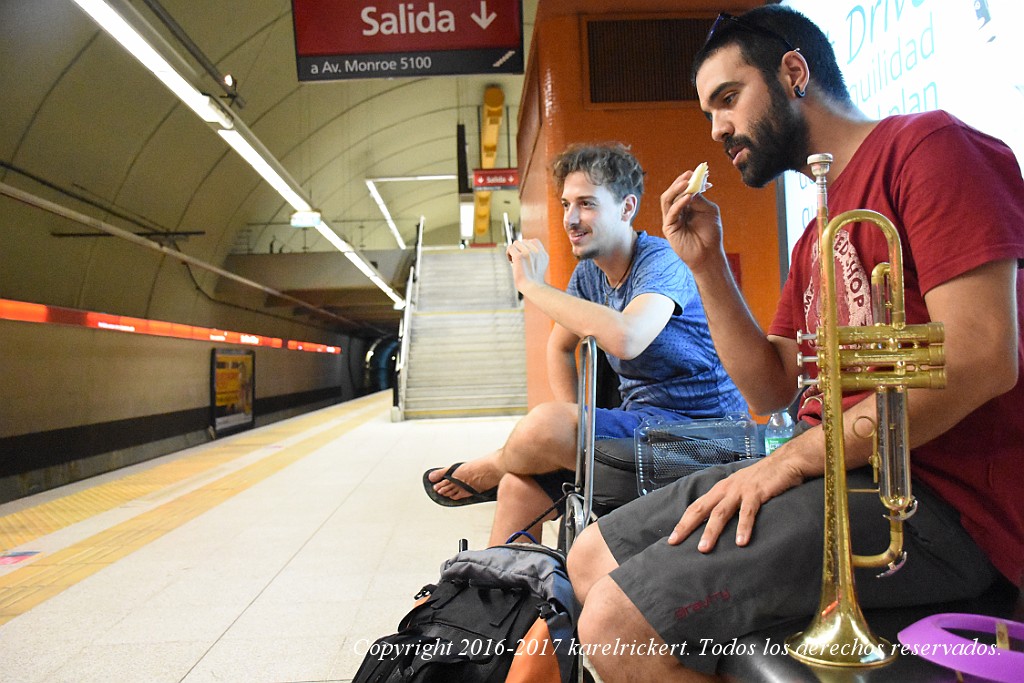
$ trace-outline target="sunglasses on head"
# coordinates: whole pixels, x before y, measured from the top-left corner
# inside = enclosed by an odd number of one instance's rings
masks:
[[[780,41],[790,51],[799,51],[799,48],[794,47],[787,39],[780,34],[770,29],[758,25],[728,13],[722,12],[716,19],[707,35],[705,45],[710,44],[717,33],[729,27],[743,30]]]

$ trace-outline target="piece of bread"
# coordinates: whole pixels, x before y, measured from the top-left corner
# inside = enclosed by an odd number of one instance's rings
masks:
[[[708,166],[707,162],[701,162],[695,169],[684,194],[698,194],[702,192],[706,189],[706,181],[708,173]]]

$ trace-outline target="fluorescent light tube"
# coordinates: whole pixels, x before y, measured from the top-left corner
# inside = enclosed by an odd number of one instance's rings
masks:
[[[318,225],[315,226],[319,233],[341,252],[347,254],[354,251],[353,247],[334,232],[325,222],[321,221]]]
[[[159,54],[131,25],[103,0],[74,0],[94,21],[148,69],[185,104],[190,108],[203,120],[210,123],[217,123],[227,128],[233,127],[233,119],[213,99],[202,93],[177,72],[164,57]]]
[[[460,223],[460,237],[465,240],[474,238],[475,224],[475,206],[473,202],[460,201],[459,205]]]
[[[227,142],[297,211],[310,211],[313,209],[306,200],[302,198],[250,143],[238,132],[234,130],[217,130],[218,134]]]
[[[356,252],[346,252],[345,256],[367,277],[390,298],[397,304],[401,303],[404,304],[404,300],[381,278],[377,271]]]
[[[371,180],[367,179],[365,182],[371,195],[382,213],[400,249],[405,249],[406,245],[399,232],[392,218],[392,217],[376,187],[375,183]]]
[[[368,179],[372,182],[394,182],[417,181],[452,180],[457,179],[457,176],[453,174],[436,174],[434,175],[395,176],[374,178]]]
[[[304,223],[295,227],[313,227],[336,248],[343,253],[377,286],[398,305],[406,304],[354,250],[352,246],[334,232],[311,206],[271,164],[263,154],[234,127],[235,123],[230,111],[226,109],[215,99],[201,92],[186,79],[127,21],[104,0],[72,0],[105,31],[119,43],[204,121],[222,126],[217,132],[250,166],[283,197],[296,213]],[[401,248],[407,248],[380,196],[371,182],[366,181]]]

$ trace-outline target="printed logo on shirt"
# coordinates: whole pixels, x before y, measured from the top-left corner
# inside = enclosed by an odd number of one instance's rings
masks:
[[[837,318],[839,326],[852,326],[869,325],[873,323],[871,305],[870,278],[864,267],[857,249],[850,240],[848,230],[840,230],[835,238],[834,247],[835,268],[837,276]],[[819,288],[819,251],[816,244],[812,251],[812,275],[803,296],[806,329],[811,332],[817,328],[820,311]]]

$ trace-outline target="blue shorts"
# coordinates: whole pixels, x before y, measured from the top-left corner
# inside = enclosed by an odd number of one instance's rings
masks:
[[[688,421],[690,417],[680,412],[648,406],[642,406],[635,409],[617,409],[595,408],[595,439],[633,438],[635,430],[648,418],[658,418],[672,422]],[[554,502],[563,496],[565,484],[575,484],[575,473],[571,470],[560,470],[560,471],[533,476],[535,480]]]
[[[635,430],[646,418],[660,418],[666,421],[673,422],[687,421],[691,419],[688,415],[671,410],[648,406],[643,406],[638,408],[625,410],[617,409],[595,408],[595,439],[624,438],[633,438]]]

